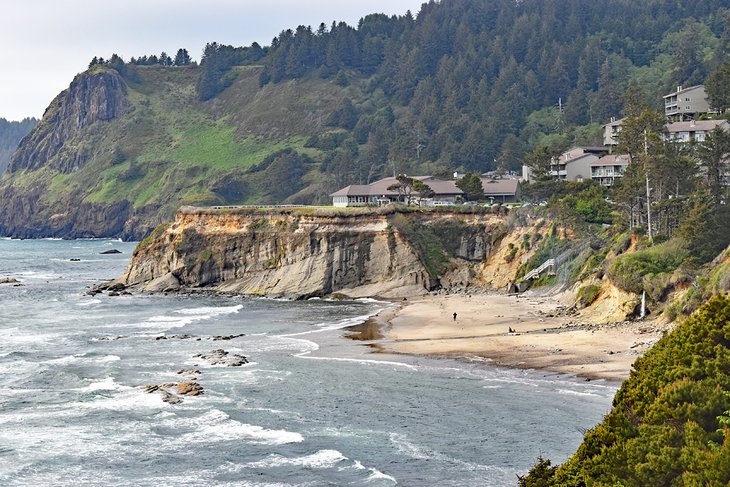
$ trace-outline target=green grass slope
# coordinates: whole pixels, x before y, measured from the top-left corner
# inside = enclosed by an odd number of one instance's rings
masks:
[[[261,68],[254,66],[236,68],[237,79],[228,89],[212,100],[201,102],[196,91],[201,68],[145,66],[125,74],[124,112],[110,121],[97,121],[75,130],[66,130],[61,149],[40,164],[6,173],[0,181],[0,190],[9,198],[28,194],[38,218],[48,220],[59,215],[73,215],[76,207],[103,208],[122,202],[131,206],[132,227],[142,225],[132,232],[141,235],[171,216],[182,205],[283,203],[296,194],[297,203],[326,203],[338,183],[318,170],[323,151],[306,145],[311,136],[329,131],[327,119],[344,97],[362,98],[361,88],[354,85],[343,87],[314,76],[260,88],[258,80]],[[54,102],[42,130],[50,131],[62,125],[53,117],[63,109],[63,93]],[[72,171],[59,171],[58,157],[73,160],[68,154],[81,155],[84,162]],[[93,77],[111,72],[109,67],[94,66],[76,81],[93,84]],[[88,98],[101,97],[98,93],[91,93]]]

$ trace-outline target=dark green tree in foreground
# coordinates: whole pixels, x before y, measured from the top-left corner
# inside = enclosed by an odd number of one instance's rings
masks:
[[[469,201],[476,201],[484,198],[484,189],[482,185],[482,182],[478,174],[472,173],[466,173],[461,179],[456,182],[456,186],[464,192],[465,199]]]
[[[635,362],[630,378],[624,383],[614,399],[613,408],[601,424],[588,432],[576,454],[554,472],[542,458],[528,476],[520,479],[520,486],[575,486],[598,485],[647,486],[727,486],[730,482],[730,300],[727,295],[717,295]]]

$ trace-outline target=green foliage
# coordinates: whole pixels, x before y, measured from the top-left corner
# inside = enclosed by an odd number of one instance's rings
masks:
[[[466,173],[463,177],[456,182],[456,186],[464,192],[464,196],[467,201],[478,201],[484,199],[484,189],[479,175],[475,173]]]
[[[601,424],[587,433],[576,454],[552,474],[539,462],[524,482],[540,482],[526,485],[574,486],[587,485],[667,486],[672,485],[727,485],[730,481],[730,428],[723,421],[730,404],[730,298],[719,294],[701,308],[698,313],[679,326],[635,362],[630,378],[624,382],[614,399],[613,408]]]
[[[609,204],[605,200],[607,192],[604,187],[593,184],[581,191],[564,196],[553,206],[557,207],[560,220],[566,223],[578,224],[583,222],[588,223],[605,223],[607,224],[612,222],[612,210]]]
[[[509,250],[504,259],[506,261],[505,262],[509,263],[513,261],[519,249],[519,248],[512,243],[510,242],[508,245]]]
[[[730,107],[730,91],[727,86],[730,86],[730,61],[725,61],[705,79],[705,87],[709,104],[713,109],[723,112]]]
[[[594,284],[590,284],[581,287],[578,291],[576,297],[577,301],[581,307],[586,307],[591,305],[597,299],[599,295],[601,290],[601,286]]]
[[[618,256],[608,266],[607,273],[612,282],[620,288],[626,291],[638,294],[645,290],[645,279],[650,279],[657,275],[674,271],[689,255],[681,239],[673,239],[661,244],[631,253]]]
[[[402,213],[397,213],[390,218],[390,224],[397,229],[412,246],[416,251],[432,279],[436,280],[448,270],[453,266],[447,252],[443,245],[442,234],[437,234],[432,227],[419,223],[417,219],[411,218]],[[451,233],[452,237],[455,235]]]
[[[684,239],[690,256],[697,261],[701,263],[710,261],[724,248],[730,243],[730,233],[728,225],[730,221],[730,213],[726,205],[715,205],[711,192],[702,188],[693,194],[690,200],[688,210],[678,230],[678,235]]]
[[[17,147],[20,140],[28,134],[39,121],[34,118],[26,118],[21,121],[9,121],[0,117],[0,175],[1,177],[7,166],[11,156]]]

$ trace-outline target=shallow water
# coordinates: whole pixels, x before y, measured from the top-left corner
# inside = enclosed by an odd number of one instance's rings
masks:
[[[24,287],[0,285],[0,486],[65,485],[388,486],[499,486],[516,484],[516,474],[523,474],[540,454],[560,463],[576,449],[585,430],[598,422],[609,408],[616,384],[597,381],[590,382],[543,372],[502,369],[483,364],[371,353],[360,343],[342,339],[343,328],[365,319],[387,304],[369,300],[342,302],[315,300],[293,302],[235,297],[175,296],[85,296],[83,291],[97,282],[121,274],[135,245],[109,240],[0,240],[0,276],[10,275],[23,281]],[[199,368],[198,380],[206,393],[172,406],[159,395],[143,393],[141,385],[183,381],[177,370]],[[249,357],[250,363],[242,367],[209,366],[193,355],[220,348]],[[212,341],[213,335],[246,334],[229,341]],[[112,247],[124,252],[120,255],[99,255]]]

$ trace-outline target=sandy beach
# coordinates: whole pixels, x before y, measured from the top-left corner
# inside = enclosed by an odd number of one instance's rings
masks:
[[[376,342],[376,347],[384,351],[409,354],[456,357],[471,360],[483,360],[495,365],[545,370],[573,374],[590,379],[623,380],[629,376],[632,363],[662,336],[664,327],[652,322],[593,324],[588,316],[570,310],[556,297],[511,296],[494,294],[455,295],[431,295],[409,299],[396,308],[387,310],[376,319],[385,325],[381,330],[383,337]]]

